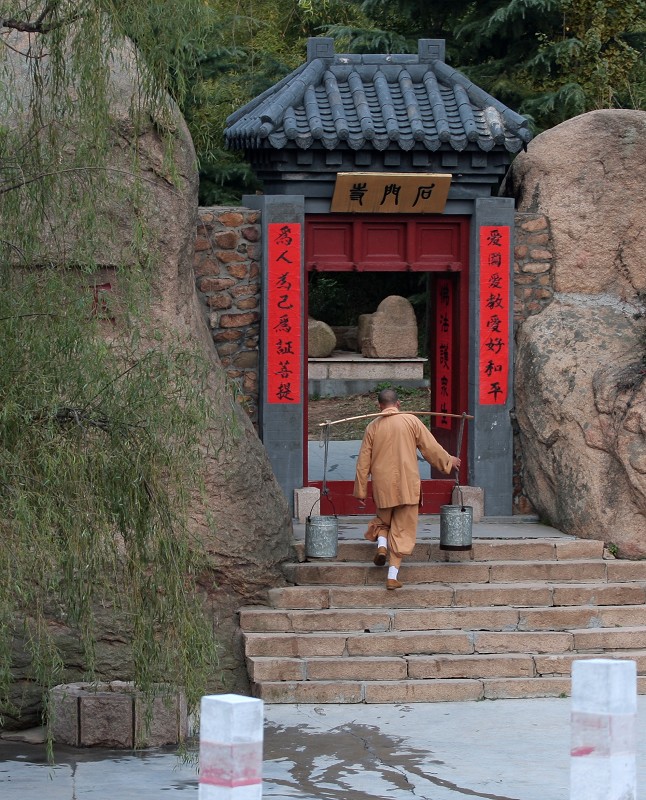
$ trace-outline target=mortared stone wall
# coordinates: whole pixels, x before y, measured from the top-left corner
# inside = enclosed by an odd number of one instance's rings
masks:
[[[204,306],[208,327],[223,366],[234,387],[237,398],[256,425],[258,417],[258,380],[260,324],[260,212],[240,207],[203,207],[199,209],[194,258],[194,267],[198,292]]]

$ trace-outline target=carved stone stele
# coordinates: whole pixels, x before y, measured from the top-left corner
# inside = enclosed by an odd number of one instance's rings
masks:
[[[416,358],[418,353],[417,323],[413,307],[406,298],[395,295],[391,295],[382,300],[374,314],[370,314],[365,322],[365,330],[362,330],[361,351],[363,356],[369,358]]]

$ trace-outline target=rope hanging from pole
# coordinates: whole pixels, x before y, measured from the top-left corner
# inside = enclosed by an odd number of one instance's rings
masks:
[[[324,455],[323,478],[321,493],[321,495],[326,496],[330,493],[327,487],[327,467],[329,444],[330,426],[332,423],[327,420],[324,434]]]

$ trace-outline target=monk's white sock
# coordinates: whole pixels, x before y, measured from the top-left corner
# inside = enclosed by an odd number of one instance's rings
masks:
[[[397,579],[398,571],[398,567],[396,567],[390,566],[388,570],[388,579],[391,580],[395,580]]]
[[[382,547],[387,548],[387,538],[383,536],[379,536],[377,542],[378,547]]]

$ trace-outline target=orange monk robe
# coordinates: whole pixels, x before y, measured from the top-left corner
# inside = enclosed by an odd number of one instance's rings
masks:
[[[353,496],[362,499],[366,498],[368,477],[372,478],[372,496],[378,511],[401,506],[415,506],[407,509],[405,530],[398,530],[395,542],[389,535],[389,547],[394,553],[411,554],[416,538],[417,510],[421,497],[421,484],[417,454],[418,449],[426,461],[448,475],[451,471],[451,456],[439,444],[429,431],[415,415],[399,411],[395,408],[387,408],[367,426],[358,458]],[[375,520],[376,526],[372,525],[366,537],[376,541],[377,535],[386,535],[389,525],[382,531],[378,531],[379,521]],[[390,524],[390,514],[386,515]]]

